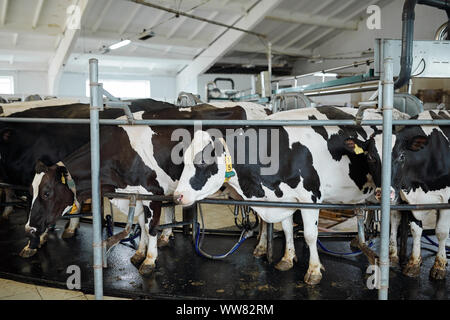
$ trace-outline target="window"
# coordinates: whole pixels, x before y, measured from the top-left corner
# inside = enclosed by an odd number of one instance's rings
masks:
[[[0,94],[14,94],[14,80],[12,76],[0,76]]]
[[[99,82],[103,84],[103,88],[116,97],[121,98],[150,98],[151,94],[150,85],[150,80],[99,80]],[[90,96],[89,80],[87,80],[86,85],[86,96]]]

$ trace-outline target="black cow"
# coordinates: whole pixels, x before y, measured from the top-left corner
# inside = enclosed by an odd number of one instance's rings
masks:
[[[392,154],[392,186],[397,197],[411,204],[436,203],[450,203],[450,126],[407,126],[395,134],[396,138]],[[445,279],[447,262],[446,253],[446,241],[449,235],[450,219],[450,209],[437,210],[436,236],[440,244],[434,265],[430,271],[430,277],[437,279]],[[421,247],[422,222],[430,212],[436,212],[436,210],[415,210],[410,224],[413,237],[413,249],[409,260],[402,273],[414,277],[419,275],[422,260],[420,251]],[[391,223],[390,258],[393,262],[398,261],[396,237],[401,217],[400,212],[391,212]],[[426,111],[413,118],[424,119],[431,119],[450,120],[450,115],[449,111]]]
[[[103,127],[100,133],[101,183],[101,192],[126,192],[161,195],[171,195],[175,189],[183,168],[181,149],[174,148],[179,144],[179,138],[175,127],[125,126]],[[35,253],[41,236],[49,226],[75,203],[81,203],[91,197],[90,145],[86,144],[69,156],[61,158],[62,162],[50,166],[38,163],[33,181],[33,201],[29,219],[26,228],[32,240],[22,252],[22,256],[29,256]],[[252,119],[266,117],[264,107],[254,104],[250,107],[235,106],[222,109],[209,105],[202,105],[190,108],[174,109],[170,108],[156,112],[149,111],[133,113],[136,119]],[[159,224],[161,205],[155,202],[143,201],[143,205],[148,206],[152,210],[136,210],[135,214],[139,219],[143,232],[139,248],[131,261],[136,265],[141,264],[140,273],[146,276],[154,269],[157,256],[156,235],[155,227]],[[69,187],[66,181],[73,181],[76,187]],[[185,128],[192,135],[193,127]],[[173,162],[174,158],[182,159],[178,162]],[[144,251],[148,241],[148,251]]]
[[[30,186],[35,173],[34,168],[38,159],[47,165],[51,165],[75,151],[90,140],[90,128],[88,124],[81,125],[29,123],[14,123],[0,122],[0,178],[2,182],[23,186]],[[76,104],[46,107],[38,107],[34,108],[32,104],[27,103],[28,110],[20,112],[6,112],[10,117],[31,118],[77,118],[88,119],[90,115],[89,104]],[[143,110],[150,111],[156,111],[169,108],[176,108],[174,105],[150,99],[131,100],[130,110],[134,112]],[[100,118],[108,119],[121,117],[125,113],[118,109],[108,109],[100,112]],[[4,210],[2,217],[6,220],[13,209],[9,207]],[[74,229],[63,235],[67,237],[73,236]],[[11,200],[12,192],[7,192],[7,201]],[[5,107],[14,110],[16,105]]]

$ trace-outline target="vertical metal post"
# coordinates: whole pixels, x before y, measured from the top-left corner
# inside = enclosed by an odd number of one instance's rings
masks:
[[[271,82],[272,80],[272,43],[270,42],[268,42],[268,57],[267,55],[268,63],[268,70],[269,76],[270,92],[270,96],[272,92]]]
[[[266,223],[267,231],[267,260],[270,265],[273,261],[273,224],[271,223]]]
[[[100,180],[100,163],[99,128],[99,111],[102,107],[101,94],[101,86],[98,82],[98,59],[90,59],[89,62],[90,84],[90,119],[91,153],[91,171],[92,193],[93,236],[93,258],[94,280],[95,296],[96,300],[103,300],[103,249],[102,240],[101,217],[100,188],[99,184]]]
[[[379,300],[388,300],[389,270],[389,238],[390,216],[390,204],[391,182],[391,163],[392,141],[392,116],[394,91],[393,72],[393,58],[386,58],[384,61],[383,99],[383,134],[382,138],[383,142],[382,151],[382,187],[381,210],[381,228],[380,232],[381,238],[379,267],[380,265],[380,285],[378,295]]]

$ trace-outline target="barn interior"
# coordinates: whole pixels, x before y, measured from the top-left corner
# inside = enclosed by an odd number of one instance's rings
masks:
[[[384,72],[383,58],[391,54],[394,61],[394,78],[400,74],[404,23],[402,17],[406,0],[94,0],[0,0],[0,105],[3,117],[32,108],[80,103],[92,104],[91,60],[98,60],[98,82],[113,96],[122,100],[153,99],[188,108],[199,103],[232,102],[236,103],[251,102],[267,106],[274,112],[331,105],[351,107],[380,106]],[[202,233],[203,249],[213,255],[222,255],[236,245],[246,223],[256,230],[254,234],[225,259],[210,259],[199,254],[193,228],[177,225],[169,245],[159,249],[157,267],[150,277],[143,277],[129,259],[137,248],[140,231],[135,217],[131,234],[108,252],[101,295],[96,289],[93,264],[92,206],[86,202],[81,213],[81,227],[73,239],[61,239],[68,218],[60,219],[52,229],[47,242],[34,257],[24,259],[18,255],[28,241],[24,227],[27,222],[30,208],[30,196],[20,194],[14,201],[18,203],[8,219],[0,220],[0,300],[93,299],[130,299],[333,300],[338,299],[377,300],[377,288],[369,287],[368,258],[350,243],[358,234],[358,213],[351,209],[321,209],[318,226],[320,257],[327,271],[320,285],[308,286],[302,279],[308,267],[308,249],[304,241],[301,217],[294,216],[294,235],[298,261],[290,271],[280,272],[273,267],[283,255],[284,237],[281,223],[273,224],[273,257],[257,259],[252,256],[260,221],[252,210],[245,214],[232,204],[201,204]],[[425,110],[450,110],[450,38],[448,28],[450,9],[448,1],[418,1],[414,10],[414,53],[410,78],[393,96],[394,108],[414,116]],[[422,223],[426,238],[422,242],[422,265],[420,275],[414,278],[406,277],[399,268],[391,268],[389,275],[389,300],[446,300],[450,298],[450,280],[434,281],[429,280],[429,270],[433,265],[437,249],[435,243],[436,209]],[[102,203],[102,239],[121,232],[130,220],[104,197]],[[380,210],[373,210],[371,228],[364,230],[375,239],[370,249],[380,251]],[[67,290],[67,270],[70,265],[81,266],[81,289]],[[180,206],[175,207],[175,221],[185,221],[191,216]],[[405,242],[407,253],[411,252],[412,240],[410,236]],[[2,210],[8,206],[3,192]]]

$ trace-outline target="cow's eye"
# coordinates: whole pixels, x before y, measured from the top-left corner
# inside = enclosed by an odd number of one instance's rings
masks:
[[[398,160],[400,161],[398,162],[402,162],[402,164],[405,160],[405,156],[402,152],[402,155],[401,153]]]
[[[48,199],[50,196],[50,192],[46,191],[48,192],[44,192],[43,194],[43,198],[45,199]]]

